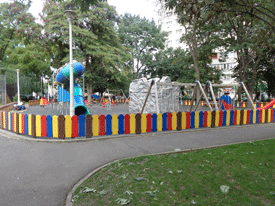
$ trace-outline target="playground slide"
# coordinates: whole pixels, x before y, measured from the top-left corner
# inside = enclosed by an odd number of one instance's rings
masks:
[[[89,109],[85,106],[85,102],[84,95],[82,89],[79,84],[78,84],[74,82],[74,99],[75,115],[77,115],[77,116],[90,114]],[[57,75],[56,77],[56,81],[61,84],[64,84],[64,89],[68,90],[69,89],[70,71],[70,65],[65,65]],[[73,65],[73,73],[74,79],[79,77],[82,76],[85,70],[84,66],[80,63],[78,62],[74,62]]]
[[[269,102],[269,103],[264,106],[260,108],[257,108],[261,110],[264,109],[268,109],[275,104],[275,99],[273,99],[273,100]]]

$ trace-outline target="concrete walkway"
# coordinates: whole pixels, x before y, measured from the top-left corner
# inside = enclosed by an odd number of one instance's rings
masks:
[[[0,156],[1,160],[0,171],[0,205],[25,206],[54,206],[65,205],[66,197],[71,188],[82,178],[95,169],[109,162],[119,159],[148,154],[153,154],[173,151],[176,149],[186,150],[256,140],[274,138],[274,123],[268,124],[248,125],[241,127],[223,127],[214,129],[196,130],[186,130],[181,132],[165,133],[154,133],[143,135],[122,136],[124,138],[119,138],[66,143],[58,143],[38,142],[33,139],[29,139],[32,141],[21,140],[19,135],[2,130],[0,130]]]

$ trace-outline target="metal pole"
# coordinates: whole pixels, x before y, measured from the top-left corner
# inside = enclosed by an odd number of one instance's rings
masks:
[[[154,79],[153,81],[152,79],[151,84],[147,93],[147,94],[143,107],[141,111],[141,114],[143,114],[144,109],[148,98],[152,87],[154,84]]]
[[[254,109],[256,109],[253,102],[247,89],[243,82],[240,82],[240,83],[244,89],[247,95],[248,99],[250,102],[252,106],[252,109],[256,110]]]
[[[214,101],[215,109],[217,110],[220,108],[218,108],[216,100],[212,86],[212,83],[211,82],[207,82],[209,83],[209,86],[213,100]]]
[[[159,107],[158,94],[157,88],[158,84],[155,84],[155,91],[156,103],[157,115],[159,112]],[[157,82],[157,79],[156,80]]]
[[[73,60],[72,43],[72,26],[71,19],[69,19],[69,36],[70,52],[70,115],[71,117],[75,115],[74,102],[74,87],[73,83],[74,85],[73,76]]]
[[[17,100],[19,106],[20,103],[20,93],[19,80],[19,71],[21,70],[17,69],[16,68],[17,74],[17,86],[18,98],[18,102]]]
[[[84,77],[84,72],[83,75],[83,93],[85,97],[85,90]]]

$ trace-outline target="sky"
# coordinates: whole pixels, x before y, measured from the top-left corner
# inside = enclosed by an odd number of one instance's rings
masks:
[[[137,15],[140,15],[141,17],[145,17],[150,20],[153,19],[157,21],[156,0],[108,0],[108,4],[115,6],[118,13],[119,14],[123,15],[125,13],[129,13]],[[33,0],[33,2],[29,12],[33,14],[37,19],[38,15],[42,10],[44,0]],[[0,0],[0,3],[6,2],[10,2],[13,0]]]

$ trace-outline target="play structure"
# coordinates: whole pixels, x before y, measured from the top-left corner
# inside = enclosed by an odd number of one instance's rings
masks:
[[[129,113],[156,113],[173,112],[179,110],[179,95],[180,89],[178,86],[172,85],[170,78],[167,75],[161,78],[155,78],[147,80],[146,78],[136,79],[130,84],[129,91],[130,98],[131,100],[129,104]],[[166,83],[169,85],[160,85]]]
[[[66,100],[69,101],[70,99],[70,94],[67,90],[69,89],[70,69],[70,65],[68,64],[63,67],[60,70],[56,77],[56,81],[60,84],[61,84],[61,87],[59,87],[59,96],[60,96],[62,100]],[[83,91],[80,85],[78,84],[74,81],[74,99],[75,115],[77,115],[77,116],[90,114],[89,110],[85,105],[85,101]],[[84,73],[85,69],[83,65],[82,64],[78,62],[74,62],[73,65],[73,72],[74,80],[77,78],[81,77]]]
[[[199,80],[194,83],[185,83],[171,82],[169,77],[163,77],[162,79],[156,78],[151,79],[147,80],[146,78],[137,79],[132,82],[129,89],[131,101],[129,105],[129,112],[136,113],[154,113],[175,112],[179,112],[179,104],[181,93],[182,88],[188,88],[189,91],[193,90],[192,100],[190,106],[189,112],[193,112],[192,111],[194,105],[195,107],[194,111],[196,111],[201,103],[203,97],[210,111],[217,110],[215,111],[224,110],[234,110],[235,104],[236,94],[243,89],[247,95],[250,105],[251,109],[256,109],[247,89],[243,82],[238,83],[234,84],[213,84],[208,80],[203,87]],[[213,88],[233,88],[234,86],[237,90],[234,97],[232,98],[225,92],[223,96],[222,95],[217,103]],[[275,104],[275,100],[273,100],[266,105],[257,109],[268,109]],[[212,101],[207,100],[210,95],[212,100]],[[195,96],[198,96],[196,102],[195,101]],[[193,101],[195,103],[193,106]],[[199,92],[199,95],[196,94]]]

